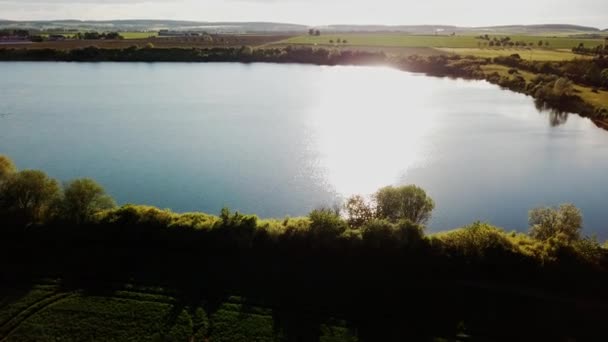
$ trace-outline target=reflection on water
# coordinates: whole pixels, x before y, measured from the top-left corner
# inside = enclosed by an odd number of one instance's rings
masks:
[[[297,216],[355,193],[368,194],[385,185],[415,183],[426,189],[437,203],[430,230],[450,229],[479,219],[512,229],[526,229],[528,209],[537,206],[572,202],[583,209],[587,229],[605,239],[608,214],[604,208],[608,168],[608,134],[578,116],[536,109],[533,99],[486,83],[425,77],[384,68],[257,64],[103,63],[0,63],[0,112],[14,113],[0,119],[0,152],[12,156],[20,168],[39,168],[62,180],[83,176],[97,178],[120,203],[142,203],[182,211],[198,210],[215,213],[225,206],[266,217]]]
[[[567,122],[569,113],[555,108],[549,105],[544,101],[535,98],[534,102],[536,107],[539,111],[541,115],[547,115],[549,120],[550,126],[555,127],[565,124]]]

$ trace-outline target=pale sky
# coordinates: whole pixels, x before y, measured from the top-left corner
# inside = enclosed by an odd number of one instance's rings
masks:
[[[437,24],[468,26],[482,26],[516,24],[534,24],[563,23],[608,28],[608,0],[504,0],[500,1],[466,0],[421,0],[417,1],[399,0],[175,0],[105,0],[0,0],[0,18],[16,20],[74,19],[91,20],[124,19],[164,19],[210,21],[266,21],[283,22],[313,25],[336,24],[386,24],[390,25]]]

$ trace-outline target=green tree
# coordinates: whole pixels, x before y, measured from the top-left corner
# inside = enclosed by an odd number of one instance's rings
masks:
[[[64,187],[64,194],[62,204],[62,211],[65,218],[78,223],[89,221],[93,216],[97,212],[115,207],[115,202],[98,183],[90,179],[79,179],[67,183]]]
[[[337,236],[341,234],[347,229],[347,225],[337,212],[334,210],[325,208],[323,209],[318,209],[314,210],[309,214],[310,224],[310,228],[313,233],[317,235],[329,237],[333,237]]]
[[[529,214],[530,234],[533,238],[544,241],[554,237],[563,236],[569,242],[575,241],[580,239],[580,234],[582,229],[583,221],[581,212],[577,207],[572,204],[563,204],[556,208],[538,208],[531,210]]]
[[[41,223],[48,219],[53,212],[60,196],[60,189],[57,181],[48,177],[45,173],[35,170],[24,170],[13,174],[4,181],[0,186],[0,213],[10,218],[16,223],[26,225]]]
[[[0,155],[0,183],[2,182],[12,174],[14,174],[17,170],[14,164],[11,159],[3,155]]]
[[[568,96],[572,95],[573,91],[573,83],[569,79],[562,77],[555,81],[553,88],[553,92],[555,96]]]
[[[395,187],[390,186],[381,189],[374,195],[377,206],[377,216],[393,222],[403,219],[407,219],[416,224],[425,224],[430,218],[435,205],[434,201],[429,197],[423,189],[414,185],[407,185],[409,186]]]
[[[375,211],[371,204],[366,201],[361,195],[356,195],[349,198],[346,202],[344,206],[347,216],[347,221],[349,225],[354,228],[360,228],[375,217]]]
[[[602,86],[607,87],[608,87],[608,68],[604,69],[603,69],[600,75]]]

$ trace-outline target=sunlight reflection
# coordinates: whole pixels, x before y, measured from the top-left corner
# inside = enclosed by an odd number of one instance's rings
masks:
[[[318,99],[318,104],[313,110],[311,114],[319,157],[319,164],[326,176],[327,182],[339,194],[345,196],[357,193],[368,194],[383,186],[396,183],[408,169],[423,165],[430,151],[429,142],[425,137],[434,128],[434,115],[428,115],[428,109],[421,110],[431,99],[432,91],[423,89],[412,91],[411,87],[420,88],[421,84],[416,82],[408,82],[403,73],[391,69],[363,68],[359,70],[336,68],[328,68],[322,75],[321,89]],[[340,73],[340,77],[335,77],[335,73]]]

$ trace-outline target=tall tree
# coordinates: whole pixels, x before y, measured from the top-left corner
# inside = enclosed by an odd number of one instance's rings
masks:
[[[0,213],[18,224],[27,225],[41,223],[51,215],[60,196],[60,189],[57,181],[48,177],[44,172],[33,170],[25,170],[14,174],[7,178],[0,186]]]
[[[414,185],[407,185],[409,186],[395,187],[390,186],[381,189],[375,194],[375,198],[377,205],[377,214],[379,218],[383,218],[393,222],[404,219],[406,219],[416,224],[425,224],[430,218],[435,205],[434,201],[429,197],[423,189]]]
[[[538,208],[531,210],[529,214],[530,234],[534,239],[545,240],[555,237],[562,236],[568,241],[572,241],[579,240],[583,222],[581,211],[575,206],[571,204],[563,204],[557,208]]]
[[[77,223],[81,223],[90,220],[95,213],[105,209],[109,209],[115,206],[114,200],[106,194],[105,190],[97,183],[90,179],[79,179],[67,183],[64,188],[64,195],[62,203],[62,209],[64,217]]]
[[[0,155],[0,183],[4,181],[10,175],[15,173],[17,169],[11,159],[3,155]]]
[[[367,202],[361,195],[356,195],[351,197],[346,201],[345,205],[345,209],[347,216],[347,221],[349,225],[354,228],[359,228],[368,222],[372,220],[375,216],[375,210],[370,203]]]

